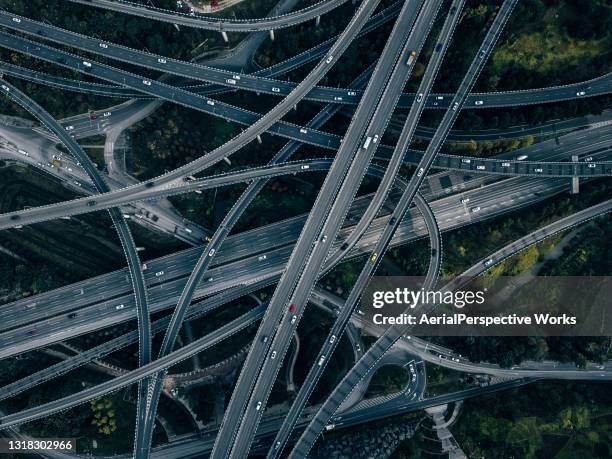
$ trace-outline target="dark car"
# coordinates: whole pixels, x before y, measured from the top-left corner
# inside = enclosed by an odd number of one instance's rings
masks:
[[[348,247],[348,243],[344,243],[340,248],[342,250],[346,250]]]
[[[441,50],[443,46],[443,44],[442,43],[438,43],[435,48],[435,52],[437,52],[441,51]]]
[[[154,186],[154,183],[152,182],[146,182],[145,185],[146,188],[149,188]]]
[[[396,223],[397,219],[396,217],[392,217],[389,221],[389,225],[392,225]]]
[[[96,201],[95,200],[91,200],[87,202],[87,205],[90,206],[94,206],[96,205]]]
[[[12,220],[17,220],[21,217],[18,215],[13,215],[9,218]]]
[[[72,319],[76,317],[77,315],[77,313],[75,312],[71,312],[73,313],[70,313],[66,316],[70,319]]]
[[[36,329],[31,329],[33,330],[29,330],[27,333],[28,335],[32,335],[36,334]]]
[[[289,312],[291,313],[295,313],[297,309],[297,306],[293,303],[292,303],[289,308]]]

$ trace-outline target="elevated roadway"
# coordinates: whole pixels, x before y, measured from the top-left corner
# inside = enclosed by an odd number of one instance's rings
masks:
[[[248,206],[264,187],[268,180],[258,180],[251,183],[229,211],[213,235],[196,264],[182,292],[174,312],[159,355],[165,355],[171,350],[170,343],[175,340],[186,312],[198,286],[215,256],[215,252],[223,243]],[[141,443],[139,447],[142,456],[146,456],[150,449],[150,444],[154,422],[156,406],[162,390],[162,374],[155,379],[151,392],[151,408],[147,430],[140,433]],[[309,125],[318,127],[330,118],[339,108],[331,104],[327,106],[312,119]],[[270,164],[275,164],[288,158],[296,151],[299,146],[298,142],[290,142],[284,146],[270,162]],[[367,70],[353,83],[356,87],[364,84],[369,74]],[[302,165],[299,170],[304,170]]]
[[[150,321],[146,287],[135,244],[128,226],[119,208],[111,208],[109,212],[111,219],[119,237],[126,259],[133,287],[139,336],[139,365],[145,365],[151,361],[151,344]],[[79,145],[62,127],[53,117],[35,102],[9,83],[5,82],[2,86],[2,92],[25,109],[36,118],[53,133],[79,162],[93,183],[98,192],[108,192],[110,188],[92,161]],[[144,398],[143,389],[145,385],[139,382],[137,423],[143,418],[146,399]]]
[[[124,295],[130,290],[125,271],[118,271],[6,305],[0,311],[0,321],[5,329],[20,327],[12,331],[0,334],[0,341],[7,352],[19,352],[76,334],[128,320],[135,317],[130,297]],[[289,254],[297,233],[304,224],[305,217],[297,217],[230,237],[221,250],[210,274],[213,280],[201,283],[197,298],[240,283],[245,283],[280,272]],[[515,178],[465,192],[460,197],[470,200],[469,206],[481,207],[478,213],[470,212],[468,205],[460,202],[459,196],[450,196],[431,203],[441,230],[445,231],[484,220],[511,210],[536,203],[568,189],[566,181],[556,181]],[[149,269],[145,272],[151,293],[150,306],[156,310],[172,306],[170,298],[178,296],[183,281],[179,278],[190,273],[198,256],[194,248],[184,252],[148,262]],[[401,226],[393,240],[394,244],[403,243],[426,235],[422,218],[415,212],[411,212],[410,217],[403,220]],[[389,217],[377,218],[356,249],[350,252],[351,257],[369,252],[376,239],[376,234],[387,226]],[[85,307],[89,309],[80,310],[69,333],[63,327],[65,317],[61,315],[52,319],[46,317]],[[365,197],[358,200],[348,221],[361,214],[368,202]],[[350,226],[344,230],[338,244],[352,232]],[[257,253],[267,253],[267,260],[260,261]],[[63,300],[69,294],[73,299],[70,305]],[[119,311],[114,309],[120,303],[126,307]],[[27,335],[31,332],[37,335],[36,341]],[[38,324],[24,325],[38,320],[46,320]],[[164,272],[159,278],[154,274],[160,271]],[[286,244],[286,248],[274,250]]]
[[[340,310],[337,318],[315,360],[318,364],[312,366],[306,377],[305,381],[296,397],[268,455],[269,458],[278,457],[306,403],[317,383],[338,343],[337,337],[341,336],[351,317],[363,286],[368,283],[371,274],[382,258],[376,258],[382,249],[377,247],[371,257],[372,263],[367,263],[367,268],[362,271],[354,284],[360,288],[353,288],[345,304]],[[342,246],[349,250],[357,240],[350,241],[354,234],[359,232],[359,226],[363,225],[364,231],[371,223],[386,199],[401,165],[404,154],[411,142],[423,109],[423,104],[415,103],[409,112],[386,171],[373,198],[358,224],[356,229]],[[448,15],[436,42],[446,44],[433,55],[423,76],[417,92],[424,98],[430,91],[442,61],[463,7],[463,0],[457,0],[451,4],[451,11],[456,12]],[[417,203],[429,231],[432,258],[423,288],[429,288],[435,283],[440,266],[441,254],[441,242],[440,233],[433,213],[423,198],[419,196]],[[421,45],[428,34],[416,28],[416,24],[413,33],[421,39]],[[425,17],[431,28],[437,9],[433,9],[434,14],[429,18]],[[330,258],[342,256],[343,250],[338,250]],[[353,298],[354,293],[358,298]]]
[[[414,22],[419,5],[406,3],[400,13],[340,147],[316,199],[312,209],[274,293],[267,312],[259,328],[237,382],[224,417],[212,454],[213,458],[241,455],[248,451],[250,442],[266,403],[267,395],[279,370],[289,343],[304,309],[304,303],[295,298],[294,288],[308,270],[314,258],[323,260],[336,233],[332,231],[323,233],[325,224],[334,216],[338,217],[346,212],[336,210],[350,204],[377,144],[376,138],[369,151],[360,148],[367,136],[382,135],[410,70],[402,61],[408,47],[406,33]],[[270,349],[277,349],[278,359],[266,359]],[[263,399],[254,396],[257,391],[265,391]],[[336,218],[335,224],[340,225],[343,218]],[[226,451],[227,445],[232,445],[231,451]],[[290,302],[292,310],[288,312]]]
[[[117,60],[144,67],[148,69],[180,76],[189,80],[206,81],[207,85],[187,85],[182,88],[206,95],[214,95],[230,90],[240,89],[284,97],[296,87],[296,83],[271,78],[295,69],[323,56],[334,41],[329,40],[311,49],[272,67],[259,70],[251,74],[240,74],[192,62],[183,61],[138,50],[63,29],[0,10],[0,24],[10,29]],[[475,109],[557,102],[563,100],[585,98],[609,93],[612,73],[598,78],[573,84],[529,90],[471,94],[466,102],[466,107]],[[31,80],[50,84],[66,89],[91,92],[98,95],[129,97],[150,97],[152,95],[133,90],[141,88],[121,88],[45,75],[35,71],[11,65],[7,67],[7,72]],[[363,93],[359,90],[349,90],[345,88],[315,87],[305,98],[309,100],[342,104],[357,104]],[[358,37],[372,30],[389,20],[398,9],[394,4],[370,19]],[[453,95],[446,94],[434,94],[426,98],[426,108],[447,109]],[[43,48],[48,51],[54,49],[40,43],[32,42],[23,51],[35,57],[44,58]],[[416,94],[403,94],[398,104],[401,108],[410,107]],[[101,65],[91,60],[91,65]]]
[[[235,19],[189,14],[162,9],[150,5],[134,3],[123,0],[69,0],[72,2],[145,18],[168,23],[214,31],[227,32],[253,32],[274,30],[294,26],[314,19],[333,10],[348,0],[324,0],[297,11],[276,16],[254,19]]]
[[[371,274],[380,261],[398,225],[398,221],[402,219],[408,209],[435,157],[438,153],[456,118],[459,111],[476,80],[511,14],[517,0],[505,0],[497,14],[463,79],[453,99],[451,108],[446,111],[423,157],[417,166],[417,171],[410,180],[392,214],[397,220],[383,231],[377,244],[376,251],[361,273]],[[402,334],[391,328],[383,337],[379,338],[332,392],[304,431],[291,453],[289,457],[306,457],[331,416],[348,396],[358,381],[363,379],[375,364]],[[354,302],[344,307],[353,307],[366,284],[355,284],[349,296]]]

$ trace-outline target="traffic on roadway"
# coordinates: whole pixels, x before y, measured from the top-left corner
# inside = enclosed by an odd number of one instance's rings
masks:
[[[13,247],[23,244],[35,253],[36,240],[27,236],[57,220],[100,222],[103,209],[119,239],[117,269],[91,277],[70,274],[76,281],[57,288],[25,290],[17,285],[0,306],[0,359],[14,365],[31,354],[63,356],[3,383],[0,398],[11,409],[0,412],[0,429],[16,439],[31,440],[27,423],[47,418],[124,390],[124,401],[133,396],[133,432],[119,432],[134,443],[112,457],[241,459],[250,456],[309,458],[325,432],[342,431],[405,413],[455,404],[451,418],[430,416],[438,436],[454,422],[462,401],[544,380],[612,381],[612,360],[603,357],[580,365],[550,358],[526,359],[510,367],[462,356],[456,346],[411,335],[410,327],[394,325],[386,329],[367,321],[359,307],[364,292],[376,273],[412,275],[411,267],[423,264],[423,291],[458,292],[478,277],[503,268],[502,262],[562,233],[580,238],[577,226],[607,218],[612,210],[608,181],[612,173],[612,112],[597,105],[612,93],[612,73],[602,72],[565,84],[563,78],[537,88],[495,92],[496,84],[477,84],[495,73],[488,66],[515,33],[513,18],[519,0],[502,0],[487,9],[480,38],[467,45],[460,36],[475,10],[466,0],[363,0],[281,1],[272,9],[213,1],[207,7],[220,14],[203,15],[187,0],[163,4],[117,0],[69,0],[75,13],[150,25],[147,47],[163,36],[156,28],[181,33],[181,27],[196,29],[200,45],[177,57],[164,46],[152,52],[117,31],[109,41],[76,20],[73,31],[38,15],[29,4],[0,10],[0,44],[12,62],[0,62],[0,92],[8,104],[31,119],[3,113],[0,129],[1,169],[34,172],[71,193],[69,199],[44,199],[50,204],[25,206],[20,198],[0,211],[0,230],[12,236],[0,250],[13,266],[25,259]],[[133,160],[129,136],[164,105],[189,113],[217,144],[202,148],[199,132],[191,153],[167,168],[160,153],[145,174],[134,172],[142,158]],[[445,281],[443,234],[459,229],[476,232],[488,221],[543,203],[557,202],[570,191],[562,211],[532,227],[475,257],[470,253],[460,275]],[[571,117],[548,116],[545,121],[472,125],[456,121],[466,115],[485,118],[534,105],[571,103]],[[471,375],[488,383],[431,396],[428,387],[433,366]],[[28,396],[89,368],[104,367],[106,375],[52,399]],[[187,390],[204,380],[215,381],[215,415],[204,423]],[[57,120],[33,86],[45,94],[76,93],[81,111]],[[375,374],[388,366],[405,372],[406,380],[388,394],[369,396]],[[275,45],[275,33],[309,37],[294,50],[256,61],[265,40]],[[193,432],[177,436],[165,402],[187,414]],[[460,61],[453,85],[441,84],[440,69]],[[400,267],[391,248],[422,240],[423,256],[415,243],[401,251],[409,268]],[[160,125],[145,133],[146,142],[173,135]],[[228,49],[240,32],[252,34],[234,48]],[[366,65],[353,72],[362,54],[373,54]],[[426,314],[437,310],[438,304],[418,304]],[[452,436],[439,444],[462,450]],[[211,36],[222,39],[227,47],[206,44]],[[347,352],[346,366],[335,365],[342,349]],[[581,187],[592,193],[576,207]],[[112,98],[114,105],[99,104],[98,96]],[[112,245],[93,232],[89,240]],[[261,17],[241,17],[250,10],[261,12]],[[454,47],[464,50],[460,57],[447,52]],[[411,433],[425,421],[413,419]],[[157,257],[148,253],[161,240]],[[220,363],[215,359],[239,349]],[[64,451],[56,457],[80,457]],[[219,126],[232,128],[218,136]],[[321,381],[336,381],[322,389]]]

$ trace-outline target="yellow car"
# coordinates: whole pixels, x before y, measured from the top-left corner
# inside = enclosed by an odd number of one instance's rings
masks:
[[[377,258],[377,254],[375,253],[373,253],[371,257],[371,261],[374,262],[375,262]]]

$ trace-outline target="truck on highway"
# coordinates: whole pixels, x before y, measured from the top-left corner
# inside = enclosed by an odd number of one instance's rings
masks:
[[[520,155],[515,159],[518,161],[522,161],[527,159],[528,157],[528,155]]]
[[[416,57],[416,51],[412,51],[409,56],[407,61],[407,65],[409,66],[412,65]]]
[[[363,149],[366,150],[367,150],[372,140],[372,137],[368,136],[365,141],[363,145]]]

